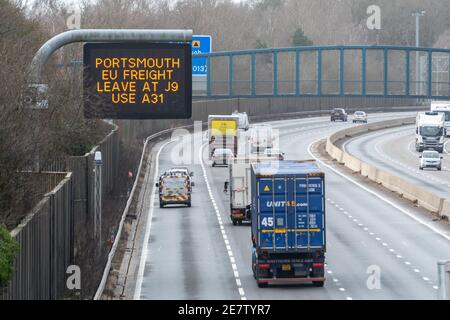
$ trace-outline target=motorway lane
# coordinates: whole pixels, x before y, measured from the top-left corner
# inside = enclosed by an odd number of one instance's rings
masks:
[[[344,146],[349,153],[366,162],[403,178],[419,186],[426,188],[442,197],[450,199],[450,165],[449,144],[446,145],[446,150],[443,155],[443,167],[441,172],[434,169],[419,170],[419,159],[420,153],[415,151],[415,143],[414,126],[406,126],[404,127],[377,131],[354,138],[346,142]]]
[[[448,249],[448,242],[380,200],[348,182],[326,168],[328,197],[327,211],[328,217],[328,248],[327,261],[328,282],[324,288],[317,288],[307,285],[288,287],[282,286],[259,290],[252,276],[250,230],[248,226],[234,227],[229,218],[229,197],[223,193],[223,183],[228,176],[228,168],[211,168],[205,159],[205,169],[220,218],[218,222],[207,188],[201,176],[202,167],[197,164],[190,166],[196,173],[196,184],[192,209],[159,209],[156,202],[144,277],[141,298],[146,299],[235,299],[239,298],[256,299],[432,299],[436,296],[434,271],[436,263]],[[280,144],[289,159],[310,159],[307,148],[310,143],[343,128],[353,126],[349,124],[330,124],[328,117],[274,122],[274,127],[281,130]],[[368,290],[366,268],[373,265],[380,266],[382,290]],[[171,143],[161,154],[160,172],[172,165],[169,153],[173,147]],[[406,116],[402,114],[391,115],[381,114],[371,116],[373,121]],[[219,222],[226,233],[228,242],[224,243]],[[227,244],[232,251],[232,261],[236,270],[231,267]],[[417,234],[426,239],[423,245],[417,244]],[[434,251],[427,248],[431,241],[435,247]],[[200,143],[201,134],[194,138]],[[344,183],[346,192],[341,192]]]
[[[194,180],[195,184],[191,208],[173,206],[160,209],[157,195],[153,204],[154,210],[147,253],[148,252],[142,284],[141,299],[183,300],[197,299],[239,299],[240,297],[237,291],[230,265],[226,262],[228,258],[225,247],[220,235],[220,230],[213,212],[212,205],[206,196],[207,192],[206,186],[201,174],[201,167],[192,163],[188,168],[195,173]],[[162,150],[159,161],[159,173],[163,172],[173,166],[172,153],[177,146],[176,142],[168,145]],[[160,148],[159,144],[156,149]]]
[[[408,217],[398,212],[389,205],[364,191],[356,186],[346,183],[345,188],[346,192],[342,193],[342,178],[326,168],[327,179],[328,200],[328,249],[327,260],[328,282],[325,288],[319,289],[308,286],[259,289],[252,276],[250,267],[251,259],[249,252],[251,245],[248,231],[243,227],[233,227],[229,221],[230,232],[238,243],[236,247],[240,248],[238,261],[248,266],[240,271],[246,295],[250,299],[406,299],[436,299],[436,283],[435,264],[448,250],[448,241],[419,225]],[[309,143],[333,132],[334,128],[325,131],[319,126],[316,128],[287,135],[281,138],[281,148],[287,152],[287,158],[291,160],[310,159],[307,149]],[[381,290],[369,290],[366,284],[368,276],[366,272],[369,266],[379,266],[381,271]],[[217,195],[227,174],[227,169],[209,169],[217,182]],[[433,241],[436,251],[430,253],[426,246],[413,245],[418,234]],[[228,198],[222,195],[223,211],[227,213]],[[397,253],[398,248],[393,248],[391,244],[397,244],[403,253]],[[414,261],[418,252],[422,257]],[[331,199],[339,199],[338,203]]]

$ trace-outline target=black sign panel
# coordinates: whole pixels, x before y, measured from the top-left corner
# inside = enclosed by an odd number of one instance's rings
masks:
[[[86,43],[84,47],[84,105],[85,117],[90,118],[115,119],[187,119],[191,117],[192,105],[192,71],[191,46],[187,43],[148,43],[144,44],[132,43]]]

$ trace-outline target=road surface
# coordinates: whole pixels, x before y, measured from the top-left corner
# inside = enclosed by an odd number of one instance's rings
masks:
[[[195,184],[191,208],[159,208],[158,199],[154,196],[148,232],[149,236],[146,249],[140,258],[143,266],[143,273],[135,289],[136,297],[142,299],[292,299],[306,300],[325,299],[437,299],[436,264],[439,259],[449,258],[450,228],[439,222],[433,221],[431,216],[402,202],[392,204],[393,199],[378,190],[376,195],[368,191],[364,187],[351,182],[334,168],[321,165],[326,174],[327,198],[327,280],[324,288],[316,288],[310,285],[258,288],[251,271],[251,243],[249,226],[233,226],[229,218],[229,206],[228,195],[223,192],[223,184],[228,176],[228,168],[212,168],[207,158],[206,149],[199,147],[205,142],[203,133],[191,136],[196,145],[193,149],[185,142],[163,142],[156,146],[155,153],[159,151],[159,173],[177,164],[173,155],[186,156],[191,148],[196,163],[188,165],[195,174]],[[330,123],[329,117],[272,122],[273,127],[280,130],[280,147],[286,154],[288,160],[303,160],[312,158],[309,148],[310,144],[340,130],[354,125],[350,123]],[[396,113],[371,115],[370,121],[377,121],[413,115]],[[376,289],[377,285],[378,272],[380,276],[380,287]],[[201,152],[201,162],[198,156]]]

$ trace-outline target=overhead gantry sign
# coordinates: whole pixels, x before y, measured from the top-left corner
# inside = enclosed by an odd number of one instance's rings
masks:
[[[120,119],[185,119],[191,117],[192,103],[192,54],[191,50],[192,30],[126,30],[81,29],[69,31],[59,34],[47,41],[39,50],[34,57],[30,68],[29,98],[23,100],[33,108],[47,108],[48,103],[38,103],[47,86],[41,82],[41,70],[52,54],[58,49],[67,44],[84,41],[84,98],[85,116],[89,118]]]
[[[105,43],[97,44],[89,43],[84,45],[84,95],[85,117],[91,118],[146,119],[190,118],[192,107],[192,83],[191,48],[189,44],[183,43],[162,43],[140,44]]]

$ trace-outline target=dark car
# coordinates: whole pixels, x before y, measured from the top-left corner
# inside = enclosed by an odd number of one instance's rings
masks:
[[[334,122],[338,120],[345,122],[349,121],[348,120],[348,116],[345,110],[344,109],[336,108],[331,111],[331,121]]]

